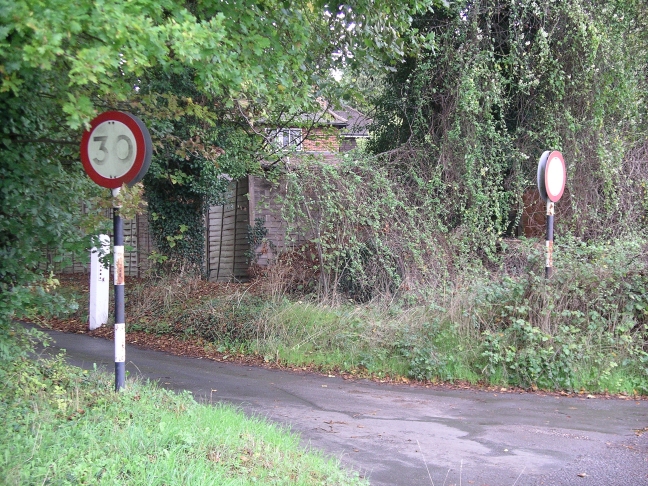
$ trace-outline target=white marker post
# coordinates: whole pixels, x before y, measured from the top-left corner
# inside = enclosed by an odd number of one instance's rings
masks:
[[[107,323],[109,310],[109,270],[101,263],[101,258],[108,254],[110,250],[110,239],[108,235],[99,235],[100,247],[94,247],[91,252],[90,279],[89,312],[89,330],[94,330]]]

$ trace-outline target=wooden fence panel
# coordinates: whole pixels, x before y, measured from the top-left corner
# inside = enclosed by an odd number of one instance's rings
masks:
[[[248,187],[247,178],[230,182],[225,195],[225,204],[210,207],[206,217],[206,268],[209,281],[244,281],[248,279],[248,258],[249,244],[248,240],[249,210]]]
[[[125,275],[131,277],[143,277],[145,272],[151,267],[148,258],[152,251],[153,247],[149,231],[148,215],[139,215],[134,219],[123,219],[124,241],[126,249],[125,256]],[[88,274],[90,270],[89,262],[90,258],[89,254],[79,257],[72,254],[60,253],[45,249],[43,253],[43,260],[40,266],[41,269],[61,274]],[[106,219],[112,220],[112,210],[106,210],[105,215]],[[111,244],[113,239],[110,232]]]

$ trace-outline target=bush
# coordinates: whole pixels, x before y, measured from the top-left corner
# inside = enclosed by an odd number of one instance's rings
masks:
[[[555,260],[558,266],[552,280],[544,280],[540,250],[532,256],[526,274],[490,282],[482,282],[476,286],[472,312],[463,322],[475,336],[482,338],[481,353],[485,373],[517,385],[572,389],[602,383],[621,367],[626,374],[639,377],[638,390],[645,392],[648,385],[648,375],[645,366],[648,347],[648,271],[645,242],[637,237],[610,243],[585,243],[577,239],[567,239],[556,247]]]

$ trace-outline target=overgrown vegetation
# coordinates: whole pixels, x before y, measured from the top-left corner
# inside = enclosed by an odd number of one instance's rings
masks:
[[[550,281],[544,278],[544,246],[532,240],[507,240],[502,243],[502,266],[497,270],[472,271],[424,298],[404,292],[388,301],[322,303],[305,287],[295,288],[291,259],[275,265],[267,275],[248,285],[208,284],[190,272],[144,281],[129,287],[128,310],[130,332],[143,331],[153,336],[174,336],[182,342],[197,344],[208,354],[249,355],[265,362],[388,379],[413,379],[433,382],[458,381],[533,389],[648,394],[648,241],[637,237],[598,245],[566,237],[556,246],[556,273]],[[310,272],[312,278],[319,279],[318,272]]]
[[[458,280],[416,304],[406,293],[389,303],[323,305],[307,296],[287,298],[289,293],[265,301],[245,293],[209,301],[209,313],[203,303],[189,319],[185,312],[175,325],[189,326],[208,342],[222,346],[259,354],[267,360],[300,366],[315,364],[323,369],[434,381],[461,380],[527,388],[603,391],[648,394],[648,243],[640,238],[603,244],[589,244],[574,238],[562,240],[556,250],[556,275],[550,281],[544,278],[544,248],[532,241],[507,241],[499,274],[487,270],[469,275],[465,281]],[[196,322],[203,322],[202,332]]]
[[[646,393],[645,258],[646,174],[646,66],[648,51],[645,4],[631,1],[567,2],[482,0],[475,2],[453,2],[416,17],[414,24],[429,43],[387,77],[376,103],[373,138],[368,146],[373,155],[347,154],[334,166],[313,161],[287,171],[283,214],[289,225],[286,233],[297,237],[292,261],[310,261],[309,272],[287,270],[269,269],[268,276],[286,275],[282,290],[314,289],[317,301],[338,305],[348,300],[394,311],[408,339],[391,332],[383,344],[367,339],[364,324],[357,340],[341,338],[365,351],[374,348],[398,360],[412,377],[443,379],[463,378],[530,387],[635,390]],[[548,148],[562,150],[568,165],[567,194],[558,204],[556,264],[560,274],[546,282],[542,274],[542,249],[505,239],[516,234],[523,209],[523,195],[533,190],[537,158]],[[327,347],[336,331],[317,333],[322,342],[291,329],[283,336],[298,348],[305,346],[288,338],[295,334],[331,355],[336,349]],[[370,315],[361,314],[360,321],[375,321]],[[358,329],[351,318],[346,328]],[[396,349],[388,343],[404,343]]]
[[[139,485],[143,484],[232,485],[262,484],[337,485],[367,484],[358,475],[342,471],[335,462],[301,448],[297,437],[258,418],[245,418],[241,412],[224,405],[197,404],[188,393],[179,395],[130,378],[127,389],[119,394],[114,393],[112,379],[107,373],[85,371],[65,365],[62,355],[54,359],[0,361],[0,378],[4,384],[0,392],[0,419],[6,425],[0,432],[0,482],[5,485],[40,484],[110,484]]]
[[[159,248],[196,263],[203,241],[197,229],[203,208],[224,186],[218,179],[220,172],[246,173],[246,160],[230,163],[241,170],[234,171],[216,154],[226,148],[235,159],[242,144],[241,130],[262,135],[257,128],[260,121],[298,115],[319,106],[316,97],[341,93],[330,74],[331,68],[348,60],[355,65],[394,62],[403,54],[412,14],[427,10],[427,1],[389,2],[357,1],[352,9],[319,1],[238,1],[215,6],[209,3],[165,0],[161,2],[118,0],[105,4],[91,0],[38,2],[18,0],[0,4],[0,198],[0,351],[12,347],[11,319],[20,318],[35,293],[46,299],[48,274],[42,253],[45,249],[82,254],[91,244],[80,228],[97,235],[99,228],[79,209],[95,197],[105,195],[82,173],[78,152],[82,131],[98,112],[112,109],[135,112],[150,126],[158,159],[148,178],[152,212],[158,214]],[[354,38],[351,42],[348,28],[354,28]],[[160,262],[170,256],[158,253]]]
[[[130,292],[128,306],[130,330],[140,330],[159,335],[175,335],[187,340],[198,339],[205,343],[215,344],[222,349],[249,349],[249,343],[256,335],[257,321],[271,304],[257,295],[253,294],[238,295],[233,286],[231,290],[225,288],[215,295],[213,287],[201,280],[199,271],[194,269],[144,281],[133,287]]]
[[[178,258],[177,271],[133,290],[129,297],[129,326],[154,334],[180,336],[220,350],[255,353],[267,360],[353,372],[431,380],[461,380],[535,388],[648,393],[646,213],[647,104],[648,14],[645,2],[630,0],[481,0],[456,2],[414,2],[381,11],[369,0],[325,17],[310,2],[293,2],[289,11],[272,2],[261,5],[234,2],[221,14],[207,6],[169,2],[162,17],[157,4],[119,2],[110,17],[128,32],[156,32],[139,40],[110,39],[100,15],[77,15],[94,7],[62,2],[59,14],[36,8],[43,25],[24,22],[29,8],[24,1],[0,11],[7,24],[0,45],[10,47],[0,60],[3,181],[0,248],[0,358],[7,356],[15,337],[10,318],[24,314],[35,299],[52,295],[38,256],[42,247],[82,248],[76,220],[64,209],[73,199],[62,189],[68,182],[76,198],[92,195],[67,150],[97,106],[137,110],[152,124],[158,155],[146,182],[160,260]],[[284,215],[295,241],[254,284],[265,292],[242,291],[229,295],[201,293],[196,274],[182,273],[186,260],[198,265],[202,256],[201,211],[223,191],[225,169],[234,177],[252,171],[245,133],[263,134],[258,125],[273,119],[295,119],[316,105],[315,96],[339,93],[325,77],[334,59],[357,64],[362,55],[373,66],[380,57],[391,74],[362,82],[380,84],[369,154],[347,154],[335,165],[307,161],[285,169]],[[513,241],[539,155],[548,148],[562,150],[568,165],[568,187],[557,219],[556,276],[544,280],[542,248],[530,241]],[[217,26],[222,44],[241,48],[222,60],[211,30]],[[84,60],[88,52],[103,60],[99,69],[88,73]],[[265,237],[262,226],[250,228],[251,243]],[[78,17],[82,19],[73,36],[63,27]],[[56,32],[51,45],[42,45],[43,31]],[[400,37],[412,13],[415,28]],[[191,43],[176,27],[195,34]],[[371,21],[386,17],[393,28]],[[33,159],[46,162],[30,173]],[[340,40],[334,57],[330,40]],[[27,85],[40,95],[26,96]]]
[[[453,3],[416,18],[414,25],[434,40],[429,49],[411,57],[387,78],[385,92],[377,101],[372,152],[388,157],[392,180],[402,187],[433,222],[447,228],[454,239],[474,253],[482,251],[492,259],[500,236],[510,233],[520,215],[522,191],[534,185],[538,157],[546,149],[562,150],[567,162],[569,196],[557,205],[568,205],[559,228],[589,239],[617,235],[640,228],[645,216],[646,144],[646,64],[648,59],[647,10],[645,2],[619,1],[480,0]]]
[[[287,234],[310,240],[313,246],[302,247],[311,257],[306,259],[318,277],[313,287],[322,301],[351,298],[359,303],[374,299],[390,299],[399,291],[419,290],[423,292],[431,292],[447,283],[454,262],[446,260],[467,257],[468,253],[452,240],[442,222],[430,216],[429,208],[442,206],[442,200],[429,197],[418,205],[400,179],[394,180],[389,168],[359,153],[345,154],[340,164],[332,165],[315,161],[295,168],[286,175],[287,187],[283,205],[283,217],[288,223]]]

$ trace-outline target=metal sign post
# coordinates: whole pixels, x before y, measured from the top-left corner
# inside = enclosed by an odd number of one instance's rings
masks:
[[[547,203],[546,222],[546,255],[545,276],[548,280],[553,274],[553,257],[555,204],[562,196],[564,192],[566,180],[566,168],[563,156],[559,151],[545,151],[542,155],[538,164],[537,179],[538,189],[542,198]]]
[[[118,391],[124,388],[125,384],[125,304],[124,248],[123,235],[123,223],[119,211],[121,206],[117,204],[117,197],[121,188],[117,188],[112,190],[114,200],[113,205],[114,259],[114,293],[115,315],[114,334],[115,356],[115,390]]]
[[[117,199],[121,186],[126,183],[129,187],[141,180],[148,170],[152,155],[152,140],[144,123],[134,115],[116,111],[109,111],[99,115],[90,123],[90,130],[83,134],[81,145],[81,160],[88,176],[97,184],[112,190],[114,215],[113,223],[114,237],[114,280],[115,314],[114,336],[115,344],[115,391],[122,390],[125,386],[125,337],[126,333],[125,314],[125,284],[123,224]]]
[[[553,239],[554,215],[555,208],[553,202],[549,201],[547,202],[546,223],[546,254],[545,277],[547,279],[551,277],[553,272],[553,249],[554,237]]]

